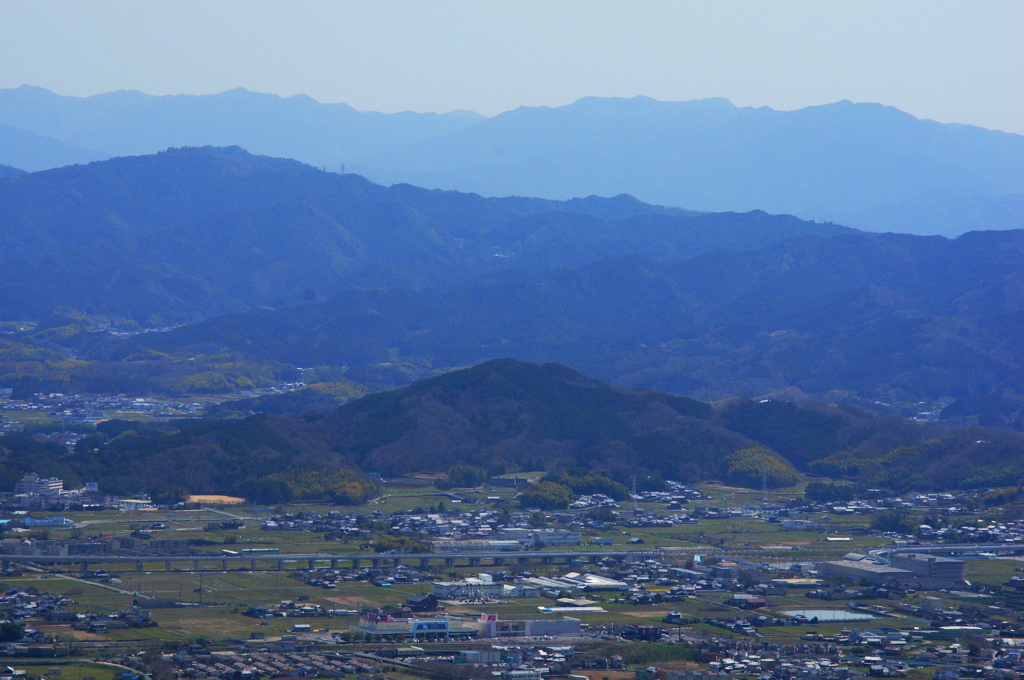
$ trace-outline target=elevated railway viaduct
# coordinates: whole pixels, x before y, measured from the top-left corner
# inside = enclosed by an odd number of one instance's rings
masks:
[[[165,571],[192,571],[242,569],[265,571],[325,567],[335,568],[343,567],[357,569],[368,565],[376,568],[406,564],[426,569],[433,565],[454,566],[495,566],[541,564],[595,564],[605,557],[640,559],[656,558],[660,553],[631,551],[524,551],[518,552],[410,553],[404,554],[300,554],[272,553],[228,555],[216,554],[192,555],[109,555],[99,554],[48,556],[34,555],[1,555],[0,559],[5,569],[20,564],[43,566],[80,565],[83,573],[88,571],[90,565],[125,565],[140,572],[157,570],[162,566]]]

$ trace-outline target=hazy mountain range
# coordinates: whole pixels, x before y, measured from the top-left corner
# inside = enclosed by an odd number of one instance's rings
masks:
[[[3,376],[27,390],[32,383],[26,360],[45,361],[38,386],[66,373],[63,344],[106,376],[141,376],[150,361],[215,366],[220,352],[271,363],[264,373],[282,375],[291,367],[327,367],[357,384],[399,385],[436,372],[502,357],[563,364],[609,382],[706,398],[761,395],[789,388],[890,403],[956,399],[956,416],[982,415],[985,423],[1024,427],[1024,350],[1024,231],[973,232],[954,239],[868,232],[763,213],[689,213],[645,204],[627,196],[556,201],[482,196],[401,185],[382,187],[356,175],[325,172],[294,161],[253,156],[238,148],[179,150],[0,178],[0,265],[6,274],[0,319],[42,318],[40,332],[11,336],[11,342],[50,342],[44,354],[12,346]],[[117,339],[76,321],[80,312],[153,324],[186,323],[170,331]]]
[[[68,97],[28,86],[0,91],[0,145],[0,163],[30,171],[122,155],[149,154],[172,146],[237,145],[256,153],[296,159],[323,168],[356,171],[376,181],[475,192],[488,196],[524,195],[555,199],[628,193],[646,202],[705,211],[765,211],[833,221],[870,230],[955,235],[971,230],[1020,228],[1024,223],[1024,137],[968,126],[922,120],[887,106],[841,102],[789,112],[737,107],[722,99],[685,102],[587,98],[563,107],[524,107],[489,118],[463,111],[441,114],[359,112],[343,104],[321,104],[305,96],[283,98],[237,89],[217,95],[157,97],[125,91],[84,98]]]
[[[133,91],[121,91],[83,98],[58,95],[42,88],[25,86],[0,91],[0,123],[44,138],[38,143],[70,145],[65,162],[42,163],[26,161],[0,147],[0,161],[29,171],[119,156],[149,154],[175,146],[238,145],[256,153],[295,159],[317,166],[338,170],[341,163],[421,140],[442,136],[484,119],[478,114],[463,111],[441,114],[360,112],[344,104],[321,104],[306,96],[282,97],[251,92],[241,88],[215,95],[201,96],[183,95],[156,97]]]

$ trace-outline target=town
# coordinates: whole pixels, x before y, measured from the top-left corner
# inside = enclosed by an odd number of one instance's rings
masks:
[[[19,432],[27,429],[37,429],[42,425],[47,432],[35,434],[45,440],[61,443],[70,449],[89,431],[88,426],[113,418],[171,421],[204,416],[208,408],[227,401],[290,393],[307,386],[303,381],[281,383],[267,387],[253,387],[230,394],[174,397],[142,397],[117,394],[34,393],[16,399],[13,388],[0,386],[0,433]]]
[[[96,483],[65,490],[63,480],[28,473],[1,495],[5,638],[1,653],[13,658],[57,657],[72,663],[111,662],[147,675],[166,667],[179,677],[241,678],[288,673],[313,677],[401,674],[431,678],[494,675],[514,679],[632,671],[640,678],[689,680],[723,675],[774,678],[845,678],[861,676],[1010,677],[1024,669],[1018,645],[1024,633],[1024,520],[1004,518],[991,491],[888,495],[874,490],[841,500],[820,500],[820,485],[798,493],[667,482],[664,491],[632,492],[624,502],[584,493],[563,510],[542,511],[517,501],[536,476],[495,479],[478,488],[438,489],[429,478],[381,480],[383,494],[362,508],[299,505],[257,508],[235,499],[193,499],[173,506],[104,494]]]

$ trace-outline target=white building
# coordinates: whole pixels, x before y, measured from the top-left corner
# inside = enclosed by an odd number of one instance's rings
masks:
[[[552,546],[574,546],[582,544],[582,533],[574,531],[555,529],[547,529],[534,532],[534,539],[537,546],[545,547]]]
[[[37,473],[27,473],[15,484],[14,493],[19,494],[47,496],[58,496],[64,493],[64,481],[58,478],[41,478]]]
[[[503,584],[503,591],[502,595],[503,599],[534,598],[542,596],[542,591],[540,587],[535,585],[529,584],[525,583],[517,583],[513,585],[507,584]]]
[[[561,620],[515,620],[503,621],[494,616],[485,615],[484,619],[478,623],[480,633],[480,637],[491,638],[534,637],[548,635],[554,636],[565,635],[579,635],[581,631],[581,625],[580,620],[566,617]]]
[[[785,519],[781,521],[782,528],[793,530],[813,530],[819,528],[820,524],[814,521],[799,519]]]
[[[521,551],[524,547],[519,541],[511,540],[491,540],[479,539],[461,540],[440,539],[431,542],[433,551],[450,553],[455,552],[506,552]]]
[[[503,584],[472,577],[460,581],[442,582],[432,582],[431,593],[439,599],[444,600],[490,599],[500,599],[504,594],[504,588]]]
[[[525,546],[549,547],[564,546],[582,545],[582,533],[574,531],[561,529],[544,529],[540,530],[523,527],[508,527],[500,530],[498,536],[503,540],[520,542]]]

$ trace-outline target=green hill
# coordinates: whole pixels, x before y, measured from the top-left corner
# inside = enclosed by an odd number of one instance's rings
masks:
[[[891,417],[881,418],[856,408],[735,399],[717,408],[682,397],[610,386],[553,363],[541,366],[509,360],[497,360],[425,380],[398,390],[370,395],[331,411],[159,426],[110,421],[80,442],[74,453],[13,434],[0,439],[4,460],[0,481],[10,483],[29,469],[77,480],[99,480],[105,490],[124,493],[146,490],[165,500],[191,493],[226,493],[268,502],[302,498],[325,498],[339,502],[356,502],[374,492],[364,473],[443,472],[462,465],[482,469],[488,474],[541,469],[557,474],[584,468],[626,483],[633,475],[652,484],[665,477],[692,483],[714,479],[759,487],[763,471],[772,485],[790,485],[802,470],[900,490],[1010,485],[1022,471],[1019,455],[1024,436],[1006,431],[940,428]]]

